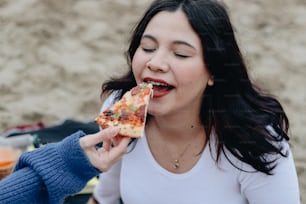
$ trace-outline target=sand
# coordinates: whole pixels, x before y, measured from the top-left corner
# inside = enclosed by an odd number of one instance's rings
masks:
[[[25,124],[34,124],[41,121],[48,126],[54,125],[67,118],[71,118],[82,121],[92,120],[98,113],[101,102],[100,97],[101,83],[108,78],[121,72],[126,68],[124,52],[127,47],[127,42],[132,28],[148,3],[148,0],[92,0],[88,1],[76,0],[65,0],[61,1],[47,0],[0,0],[0,98],[0,134],[7,128]],[[306,97],[306,34],[306,0],[253,0],[249,1],[239,0],[226,0],[242,51],[250,68],[250,74],[260,87],[268,90],[280,100],[289,117],[291,124],[290,132],[292,149],[294,155],[300,183],[302,202],[306,201],[306,169],[306,158],[305,154],[306,142],[306,109],[305,105]]]

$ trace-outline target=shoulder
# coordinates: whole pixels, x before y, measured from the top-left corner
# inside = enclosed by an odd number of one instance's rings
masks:
[[[272,171],[272,175],[268,175],[261,172],[255,171],[254,168],[247,164],[243,163],[243,170],[245,171],[241,171],[238,178],[241,188],[241,192],[251,201],[256,199],[260,203],[299,203],[299,192],[298,179],[293,157],[292,153],[287,142],[283,142],[284,148],[286,148],[288,152],[287,157],[280,157],[279,155],[276,164],[276,166]],[[286,189],[286,191],[283,190]]]
[[[210,136],[208,147],[210,151],[211,156],[218,166],[232,166],[240,172],[246,172],[253,173],[258,171],[246,162],[240,159],[236,156],[225,146],[222,147],[219,157],[217,159],[218,145],[218,138],[217,134],[213,131]],[[268,131],[271,137],[267,139],[267,143],[268,142],[276,148],[280,150],[281,154],[276,152],[272,153],[265,153],[262,158],[267,161],[271,161],[271,165],[275,164],[276,166],[284,162],[293,162],[292,153],[288,141],[283,137],[279,136],[272,126],[266,126],[266,131]]]

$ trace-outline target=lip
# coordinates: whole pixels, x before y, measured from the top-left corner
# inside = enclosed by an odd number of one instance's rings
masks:
[[[146,77],[142,80],[145,82],[150,81],[159,83],[167,85],[171,85],[165,81],[165,80],[153,78],[147,77]]]
[[[159,88],[161,87],[153,84],[153,98],[160,98],[170,93],[172,89],[173,88]],[[170,87],[174,87],[167,82],[165,80],[153,78],[147,77],[146,77],[142,80],[145,82],[149,82],[158,83],[164,85],[165,85],[165,87],[169,86]]]

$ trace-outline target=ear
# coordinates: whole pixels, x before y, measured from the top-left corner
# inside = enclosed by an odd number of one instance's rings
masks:
[[[212,75],[208,80],[207,84],[210,86],[213,86],[214,84],[214,77]]]

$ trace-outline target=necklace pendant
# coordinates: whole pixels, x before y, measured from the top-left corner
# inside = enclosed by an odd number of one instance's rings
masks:
[[[180,167],[180,164],[178,159],[177,158],[174,162],[174,168],[177,169]]]

